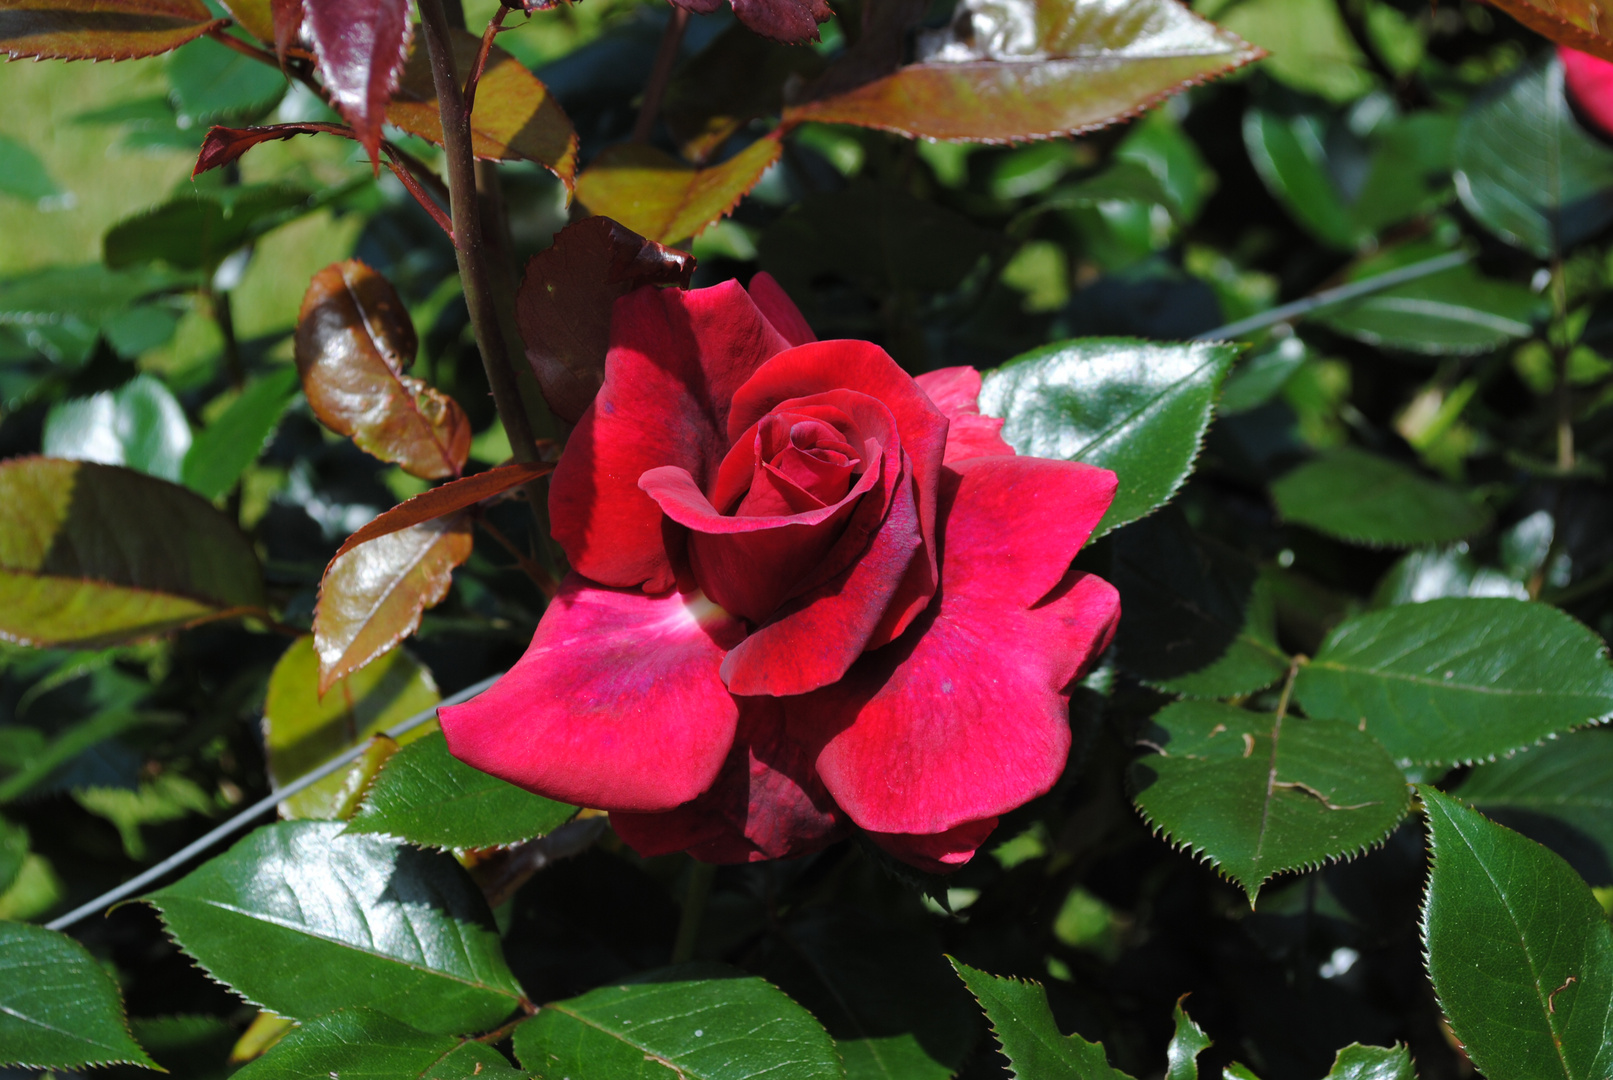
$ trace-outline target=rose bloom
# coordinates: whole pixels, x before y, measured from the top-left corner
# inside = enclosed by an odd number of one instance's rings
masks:
[[[1111,639],[1120,612],[1114,587],[1070,565],[1114,497],[1115,474],[1083,464],[1017,456],[999,437],[1000,421],[978,415],[979,373],[963,366],[912,378],[873,343],[819,340],[773,279],[758,273],[747,290],[735,282],[695,291],[645,287],[616,302],[602,388],[567,443],[551,482],[552,530],[573,566],[518,664],[479,698],[440,712],[449,747],[460,760],[549,798],[608,810],[620,837],[644,856],[681,851],[708,862],[736,862],[806,855],[860,828],[893,856],[931,872],[966,863],[1003,814],[1050,790],[1067,762],[1069,691]]]

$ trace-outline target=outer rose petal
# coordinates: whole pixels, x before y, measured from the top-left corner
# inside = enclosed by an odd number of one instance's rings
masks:
[[[779,704],[769,698],[741,699],[741,718],[733,749],[712,787],[696,799],[669,812],[657,814],[613,813],[610,820],[620,837],[643,856],[685,851],[701,861],[727,863],[802,856],[827,846],[849,833],[849,825],[817,778],[806,750],[788,738]]]
[[[716,673],[725,651],[743,637],[743,626],[696,593],[649,596],[635,589],[603,589],[572,572],[545,613],[525,655],[494,687],[464,704],[439,710],[439,718],[452,753],[467,764],[550,798],[610,810],[661,811],[686,803],[710,786],[732,746],[739,708]]]
[[[686,469],[703,488],[728,449],[728,415],[733,395],[767,359],[789,347],[737,281],[689,292],[646,286],[616,301],[603,386],[573,433],[552,476],[549,504],[554,534],[577,573],[606,585],[660,592],[672,588],[677,576],[663,539],[661,509],[638,486],[639,477],[652,468],[671,465]]]
[[[786,704],[793,733],[823,746],[816,763],[827,788],[856,824],[873,833],[936,835],[1007,812],[1049,789],[1062,771],[1070,743],[1067,709],[1069,685],[1109,643],[1118,619],[1118,593],[1096,576],[1065,571],[1112,498],[1116,478],[1104,469],[1032,458],[981,458],[961,463],[942,494],[943,578],[936,602],[897,644],[864,657],[841,682]]]
[[[880,833],[870,833],[869,838],[880,847],[903,861],[933,873],[949,873],[958,869],[970,860],[975,852],[995,828],[999,819],[995,816],[978,821],[969,822],[941,833],[925,835]]]
[[[1013,456],[1016,451],[999,437],[1003,420],[979,415],[978,402],[982,381],[980,373],[972,367],[961,366],[942,369],[917,376],[915,381],[950,421],[944,458],[944,464],[976,456]]]
[[[1572,97],[1585,116],[1594,122],[1605,134],[1613,135],[1613,62],[1563,46],[1558,46],[1558,54],[1564,69],[1565,81]]]
[[[772,276],[765,272],[759,272],[750,279],[748,290],[752,299],[775,329],[793,346],[814,342],[818,340],[802,313]]]

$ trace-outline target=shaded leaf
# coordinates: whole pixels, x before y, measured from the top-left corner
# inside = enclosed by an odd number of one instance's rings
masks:
[[[575,172],[578,140],[569,118],[546,86],[512,55],[495,45],[491,50],[475,98],[471,124],[472,152],[479,158],[490,160],[528,160],[546,167],[570,186]],[[418,137],[442,146],[443,136],[435,87],[425,44],[417,34],[395,94],[386,108],[386,121]],[[463,77],[472,70],[480,45],[479,36],[457,29],[452,35],[456,69]]]
[[[609,217],[652,241],[669,245],[696,235],[731,212],[745,194],[751,190],[782,153],[777,133],[761,138],[721,164],[697,169],[658,149],[642,144],[619,144],[602,151],[576,180],[576,198],[593,214]]]
[[[1171,498],[1192,470],[1219,386],[1240,347],[1229,343],[1158,344],[1123,338],[1098,338],[1057,343],[1023,354],[986,375],[979,401],[982,413],[1005,419],[1001,436],[1021,454],[1083,462],[1113,470],[1120,479],[1115,500],[1093,534],[1094,538],[1154,511]]]
[[[262,452],[300,388],[298,374],[294,367],[284,366],[251,381],[216,420],[196,436],[184,458],[181,472],[184,484],[207,499],[216,498],[230,491]]]
[[[155,634],[227,616],[261,611],[265,601],[256,555],[233,522],[186,489],[120,467],[29,456],[0,463],[0,638],[23,644],[93,646]]]
[[[1561,858],[1529,840],[1495,824],[1427,785],[1419,789],[1427,817],[1432,860],[1422,925],[1429,974],[1452,1029],[1476,1067],[1491,1080],[1599,1080],[1613,1072],[1613,929],[1589,888]]]
[[[0,193],[33,202],[61,194],[59,189],[38,157],[26,144],[8,136],[0,135]]]
[[[1352,543],[1394,547],[1454,541],[1481,530],[1489,521],[1489,511],[1456,488],[1428,479],[1389,459],[1345,446],[1328,452],[1284,475],[1271,485],[1271,494],[1282,519]]]
[[[186,279],[152,267],[140,267],[114,271],[99,263],[85,266],[47,268],[0,282],[0,326],[11,330],[53,362],[76,365],[88,360],[103,329],[116,323],[140,299],[184,283]]]
[[[289,84],[283,73],[213,40],[204,39],[190,44],[170,55],[165,62],[166,71],[180,115],[196,122],[206,122],[227,117],[252,118],[266,113],[281,99]]]
[[[318,664],[311,636],[298,638],[281,657],[270,676],[263,716],[265,745],[270,776],[276,786],[287,784],[361,741],[436,705],[441,698],[428,670],[402,649],[396,650],[336,684],[324,695],[318,692]],[[333,818],[352,801],[375,770],[358,766],[325,778],[281,803],[281,815],[290,818]],[[402,736],[405,743],[426,733],[430,728],[421,728]]]
[[[413,360],[418,344],[414,328],[398,294],[383,276],[356,259],[333,264],[315,275],[303,299],[297,326],[295,355],[305,394],[314,413],[329,429],[351,437],[361,449],[427,480],[458,475],[468,457],[472,430],[465,414],[455,400],[403,372]]]
[[[1012,1075],[1020,1080],[1129,1080],[1128,1075],[1109,1066],[1103,1046],[1086,1040],[1077,1035],[1061,1035],[1048,1004],[1045,990],[1039,983],[991,975],[949,958],[951,964],[983,1008],[1002,1052],[1010,1061]]]
[[[587,1076],[659,1078],[671,1070],[687,1080],[741,1080],[764,1076],[771,1080],[834,1080],[845,1076],[831,1039],[811,1014],[764,980],[712,965],[694,965],[651,972],[634,983],[601,987],[579,997],[549,1003],[514,1031],[515,1052],[522,1065],[542,1080]]]
[[[1347,250],[1355,248],[1359,238],[1350,211],[1326,172],[1317,116],[1284,116],[1253,106],[1244,115],[1242,132],[1249,159],[1267,186],[1302,225],[1327,244]]]
[[[347,138],[355,138],[353,131],[345,125],[320,122],[303,122],[237,128],[214,126],[209,129],[200,149],[192,175],[197,176],[235,161],[253,147],[264,142],[288,139],[301,134],[332,134]]]
[[[1486,759],[1530,745],[1549,735],[1613,716],[1613,669],[1596,634],[1561,611],[1545,605],[1503,598],[1438,599],[1361,614],[1336,628],[1295,680],[1295,697],[1308,715],[1362,725],[1401,763],[1456,764]]]
[[[359,545],[389,534],[466,508],[548,474],[556,467],[550,462],[517,462],[440,485],[389,509],[350,535],[336,553],[337,559]]]
[[[337,1074],[344,1080],[399,1080],[434,1077],[455,1080],[473,1075],[490,1079],[519,1075],[493,1048],[447,1035],[427,1033],[367,1008],[347,1008],[308,1020],[291,1030],[262,1057],[235,1074],[241,1080],[305,1080]]]
[[[1212,1045],[1212,1041],[1197,1023],[1187,1016],[1181,1005],[1186,995],[1178,999],[1173,1010],[1174,1031],[1172,1039],[1167,1048],[1167,1069],[1164,1080],[1198,1080],[1197,1056]]]
[[[1157,713],[1142,740],[1159,751],[1136,761],[1131,772],[1136,804],[1146,820],[1172,843],[1204,859],[1242,887],[1253,903],[1264,883],[1278,873],[1316,868],[1326,862],[1353,857],[1383,841],[1406,814],[1410,794],[1399,768],[1382,746],[1351,723],[1263,714],[1216,702],[1179,701]]]
[[[129,1063],[156,1067],[128,1032],[118,986],[82,945],[63,934],[25,923],[0,920],[0,1064],[44,1068]]]
[[[262,827],[176,883],[146,895],[180,945],[212,975],[248,999],[283,1016],[305,1019],[339,1008],[366,1007],[431,1033],[447,1034],[490,1029],[515,1010],[521,992],[504,961],[490,911],[465,872],[451,857],[378,837],[343,835],[340,822],[292,821]]]
[[[210,273],[225,257],[276,228],[317,209],[322,202],[307,189],[289,185],[274,184],[194,191],[119,222],[104,236],[104,255],[107,266],[118,269],[156,260],[175,269]]]
[[[398,84],[411,37],[408,0],[303,0],[304,18],[303,27],[314,48],[322,80],[333,104],[354,130],[378,170],[379,166],[379,145],[388,103]]]
[[[0,817],[0,894],[4,893],[16,880],[29,853],[30,841],[29,834],[25,828]]]
[[[1334,1063],[1325,1080],[1417,1080],[1410,1053],[1404,1045],[1389,1047],[1364,1046],[1356,1042],[1337,1051]]]
[[[816,50],[793,48],[768,40],[736,24],[723,31],[714,41],[677,69],[663,99],[662,115],[682,154],[691,161],[704,162],[755,118],[776,114],[782,110],[785,83],[793,77],[811,78],[823,70],[824,62]]]
[[[504,846],[544,835],[563,824],[576,813],[577,808],[538,796],[459,761],[449,753],[443,734],[436,731],[411,743],[387,759],[348,826],[348,832],[388,834],[421,846],[464,849]]]
[[[149,375],[140,375],[115,391],[105,391],[86,398],[71,399],[53,406],[46,418],[42,439],[42,451],[51,457],[123,466],[166,480],[179,481],[184,459],[192,443],[192,432],[181,406],[164,384]]]
[[[609,218],[598,215],[569,225],[555,236],[553,245],[529,260],[517,297],[516,313],[530,363],[548,404],[558,417],[570,423],[578,422],[602,384],[614,300],[645,284],[688,286],[696,264],[693,256],[645,239]]]
[[[9,763],[17,767],[0,781],[0,803],[8,802],[32,792],[59,790],[66,785],[61,783],[59,770],[88,751],[114,737],[148,722],[149,715],[136,711],[126,703],[101,709],[88,718],[67,725],[47,742],[35,729],[15,728],[11,731],[31,731],[40,738],[37,744],[23,748]]]
[[[1198,17],[1173,0],[1144,0],[1119,7],[1097,0],[1054,0],[1048,3],[993,4],[985,0],[960,2],[949,27],[919,34],[916,62],[868,83],[795,106],[784,113],[786,127],[810,120],[870,127],[914,137],[983,142],[1007,142],[1079,133],[1127,118],[1184,88],[1223,74],[1259,58],[1261,51]]]
[[[314,640],[320,663],[319,689],[323,694],[339,679],[359,670],[416,630],[423,611],[443,600],[450,588],[453,570],[469,558],[473,547],[470,517],[458,512],[393,532],[358,545],[332,560],[323,574],[313,624]]]
[[[26,8],[15,2],[0,11],[0,49],[11,58],[117,60],[155,55],[174,49],[224,23],[213,17],[201,0],[33,0]]]
[[[801,44],[819,41],[818,24],[831,18],[832,10],[826,0],[738,0],[732,4],[735,16],[752,31],[786,44]],[[695,13],[709,13],[717,6],[708,0],[676,0],[677,5]],[[524,0],[528,7],[542,6],[547,0]]]
[[[223,6],[243,29],[261,41],[273,43],[276,39],[274,6],[270,0],[220,0]]]
[[[1521,23],[1550,40],[1613,61],[1613,41],[1607,32],[1613,27],[1613,9],[1600,0],[1488,0]]]

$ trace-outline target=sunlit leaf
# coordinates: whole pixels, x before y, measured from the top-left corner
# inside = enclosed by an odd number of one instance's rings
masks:
[[[1021,1080],[1128,1080],[1129,1076],[1109,1065],[1103,1045],[1089,1042],[1075,1034],[1064,1036],[1059,1030],[1047,1000],[1046,990],[1036,982],[990,975],[948,957],[951,963],[986,1013],[993,1033],[1015,1076]]]
[[[303,0],[304,18],[303,27],[314,48],[320,74],[333,104],[355,131],[378,168],[381,130],[389,100],[398,86],[411,35],[408,0]]]
[[[553,471],[553,462],[519,462],[498,467],[435,487],[384,512],[349,536],[335,554],[338,558],[364,543],[433,519],[444,517],[532,481]]]
[[[60,933],[24,923],[0,920],[0,1064],[37,1068],[73,1068],[122,1062],[156,1067],[129,1033],[117,984],[81,944]]]
[[[272,184],[188,192],[168,202],[119,222],[104,237],[104,253],[107,266],[118,269],[156,261],[178,270],[211,273],[222,260],[240,248],[284,224],[317,209],[319,202],[310,190],[292,185]]]
[[[1275,716],[1215,702],[1181,700],[1157,713],[1142,739],[1159,751],[1137,760],[1131,772],[1137,806],[1145,818],[1172,843],[1205,859],[1242,887],[1253,902],[1264,883],[1277,873],[1315,868],[1330,861],[1352,857],[1383,841],[1404,816],[1411,796],[1399,767],[1379,743],[1354,725],[1337,721]]]
[[[592,213],[612,218],[636,233],[658,243],[673,244],[694,236],[729,213],[781,155],[781,142],[775,134],[761,138],[723,163],[697,169],[657,149],[643,144],[619,144],[602,151],[576,179],[577,200]]]
[[[274,68],[212,40],[198,40],[171,54],[165,62],[168,79],[181,115],[195,122],[208,122],[226,117],[254,118],[267,112],[281,99],[288,85],[286,76]]]
[[[1271,487],[1272,496],[1283,519],[1349,542],[1371,546],[1399,547],[1459,540],[1486,526],[1490,515],[1485,508],[1454,487],[1425,478],[1409,468],[1387,458],[1347,447],[1330,451],[1282,476]]]
[[[497,1051],[478,1042],[425,1032],[367,1008],[346,1008],[306,1021],[291,1031],[261,1058],[234,1075],[243,1080],[306,1080],[336,1073],[343,1080],[460,1080],[474,1076],[478,1080],[520,1076]]]
[[[185,485],[206,498],[217,498],[233,488],[247,468],[256,461],[300,388],[298,372],[288,364],[253,380],[217,419],[194,438],[182,464],[182,478]]]
[[[810,120],[872,127],[914,137],[991,142],[1006,142],[1079,133],[1129,117],[1171,94],[1256,60],[1262,52],[1198,17],[1173,0],[1149,0],[1118,6],[1098,0],[994,3],[968,0],[958,5],[950,26],[918,36],[917,61],[872,82],[790,108],[784,115],[787,126]]]
[[[1338,104],[1358,99],[1372,90],[1375,83],[1369,64],[1333,0],[1198,0],[1193,7],[1233,33],[1270,53],[1259,69],[1271,78],[1287,86]]]
[[[172,50],[222,24],[200,0],[13,0],[0,11],[0,49],[11,58],[118,60],[155,55]]]
[[[188,490],[125,468],[29,456],[0,463],[0,639],[35,645],[98,645],[154,634],[238,613],[261,612],[265,599],[256,556],[233,522]]]
[[[1182,1008],[1182,999],[1178,999],[1173,1012],[1174,1030],[1173,1037],[1167,1048],[1167,1070],[1164,1080],[1198,1080],[1197,1056],[1212,1045],[1212,1041],[1197,1023],[1192,1020]]]
[[[416,333],[400,297],[384,277],[356,259],[331,265],[315,275],[303,300],[297,326],[295,355],[305,394],[316,416],[330,429],[351,437],[359,447],[424,479],[457,476],[469,456],[470,424],[458,403],[420,380],[404,374],[417,349]]]
[[[0,817],[0,894],[4,893],[16,880],[29,853],[30,839],[26,829]]]
[[[55,405],[47,416],[42,438],[43,453],[52,457],[125,466],[165,480],[178,481],[184,459],[192,444],[192,431],[181,407],[167,387],[149,375],[140,375],[115,391],[105,391],[86,398],[71,399]]]
[[[275,39],[275,24],[271,0],[220,0],[224,7],[234,18],[239,26],[261,41],[273,43]]]
[[[0,281],[0,327],[10,330],[54,362],[77,365],[89,358],[103,329],[128,313],[139,300],[181,284],[187,279],[147,265],[114,271],[101,264],[79,266],[55,266]]]

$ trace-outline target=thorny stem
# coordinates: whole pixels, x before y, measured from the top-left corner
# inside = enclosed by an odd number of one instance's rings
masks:
[[[671,958],[672,964],[681,963],[692,959],[703,913],[715,875],[716,868],[714,864],[695,861],[692,865]]]
[[[417,161],[397,150],[389,143],[383,142],[382,149],[387,156],[389,167],[405,188],[427,212],[452,241],[454,235],[453,224],[449,217],[424,189],[408,162],[413,161],[418,165]],[[429,170],[424,170],[425,175],[431,176]]]
[[[660,110],[661,100],[670,78],[689,17],[688,9],[672,4],[671,15],[660,42],[645,88],[640,110],[630,140],[635,143],[647,143]]]

